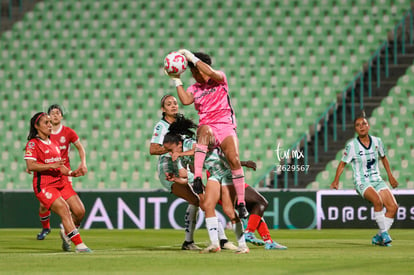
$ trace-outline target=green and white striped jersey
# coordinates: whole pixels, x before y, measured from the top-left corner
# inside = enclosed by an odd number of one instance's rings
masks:
[[[226,177],[231,179],[231,172],[230,167],[225,157],[220,148],[215,148],[215,149],[208,151],[204,163],[203,168],[209,171],[211,177],[213,177],[221,181],[221,179]],[[194,161],[194,156],[184,156],[180,158],[180,163],[179,168],[183,167],[186,168],[190,165],[193,165]],[[183,142],[183,152],[191,150],[196,141],[192,139],[185,139]]]
[[[357,137],[350,141],[346,146],[343,154],[342,161],[346,163],[351,163],[353,171],[354,179],[354,184],[366,183],[383,181],[380,175],[380,171],[379,166],[380,157],[384,157],[386,153],[384,146],[381,139],[377,137],[373,136],[369,136],[370,140],[370,144],[368,148],[363,145]]]

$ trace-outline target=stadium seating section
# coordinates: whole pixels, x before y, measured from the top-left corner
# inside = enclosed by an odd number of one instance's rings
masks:
[[[258,161],[258,172],[247,171],[246,178],[251,183],[276,161],[275,150],[278,143],[286,149],[301,136],[342,90],[385,39],[387,34],[410,7],[410,0],[383,1],[355,0],[308,0],[298,1],[243,0],[221,1],[211,0],[143,1],[121,0],[79,1],[60,1],[48,0],[40,3],[9,31],[0,36],[0,93],[1,97],[0,140],[1,151],[0,189],[31,189],[31,177],[24,172],[25,166],[22,156],[31,116],[37,111],[46,110],[50,104],[57,103],[65,107],[65,124],[76,130],[87,150],[88,175],[74,180],[75,189],[161,189],[156,172],[157,156],[149,156],[149,145],[153,128],[161,115],[159,100],[165,93],[175,94],[175,88],[162,71],[163,59],[168,52],[182,48],[205,51],[213,57],[213,68],[225,71],[229,82],[231,98],[238,118],[241,158]],[[385,139],[390,153],[395,155],[392,165],[402,179],[412,175],[408,168],[408,160],[414,156],[412,138],[413,96],[407,87],[413,84],[414,73],[410,70],[371,119],[372,128]],[[323,188],[332,176],[335,166],[334,160],[311,186]],[[181,111],[190,117],[198,119],[193,106],[181,106]],[[75,167],[79,160],[76,149],[71,151],[72,163]],[[186,85],[192,83],[189,72],[184,72],[183,81]],[[391,122],[379,113],[388,111],[393,117]],[[389,101],[400,104],[399,108],[390,108]],[[411,101],[404,100],[407,95]]]

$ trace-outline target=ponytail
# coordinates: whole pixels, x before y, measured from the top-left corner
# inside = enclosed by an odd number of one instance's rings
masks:
[[[30,123],[30,128],[29,133],[27,139],[28,140],[30,140],[34,138],[38,135],[38,132],[36,128],[35,129],[35,125],[39,125],[39,121],[42,116],[47,115],[47,113],[42,112],[38,112],[31,118]]]

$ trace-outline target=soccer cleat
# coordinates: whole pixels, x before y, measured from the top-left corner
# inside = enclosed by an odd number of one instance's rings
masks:
[[[44,240],[49,233],[51,232],[50,228],[47,229],[43,228],[42,231],[37,234],[37,240]]]
[[[242,247],[239,247],[238,250],[237,249],[235,253],[238,254],[245,254],[249,253],[249,248],[246,246]]]
[[[87,248],[76,248],[75,251],[77,253],[93,253],[93,252],[90,248],[86,247]]]
[[[382,245],[382,238],[379,234],[375,234],[377,235],[373,236],[372,240],[372,244],[375,245]]]
[[[384,245],[386,245],[392,242],[392,240],[387,231],[381,233],[382,243]]]
[[[211,244],[211,245],[204,249],[199,252],[203,254],[210,253],[216,253],[221,251],[221,249],[219,245],[215,245]]]
[[[202,181],[200,177],[198,177],[194,179],[193,184],[192,186],[195,193],[198,194],[202,194],[203,192],[203,185]]]
[[[221,241],[220,239],[220,246],[222,250],[228,250],[235,251],[239,248],[236,246],[231,242],[226,239],[222,239]]]
[[[182,245],[181,249],[184,250],[201,250],[201,248],[197,246],[194,242],[195,241],[190,242],[184,241],[184,243]]]
[[[70,240],[65,233],[64,229],[62,228],[61,227],[60,234],[62,241],[62,249],[67,252],[71,251],[71,242]]]
[[[268,250],[287,250],[287,247],[277,243],[278,242],[273,241],[272,243],[265,243],[265,249]]]
[[[240,203],[237,205],[237,209],[239,216],[239,218],[243,219],[247,218],[249,214],[244,203]]]
[[[253,232],[246,232],[244,235],[246,242],[252,243],[252,244],[257,246],[261,246],[265,245],[265,242],[263,240],[257,239]]]

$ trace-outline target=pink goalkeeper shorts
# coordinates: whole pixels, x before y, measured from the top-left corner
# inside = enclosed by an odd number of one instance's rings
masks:
[[[212,130],[214,135],[214,141],[211,142],[211,144],[214,144],[214,147],[219,147],[226,137],[231,136],[236,137],[236,141],[238,139],[236,130],[233,124],[210,124],[205,126],[209,126]]]

